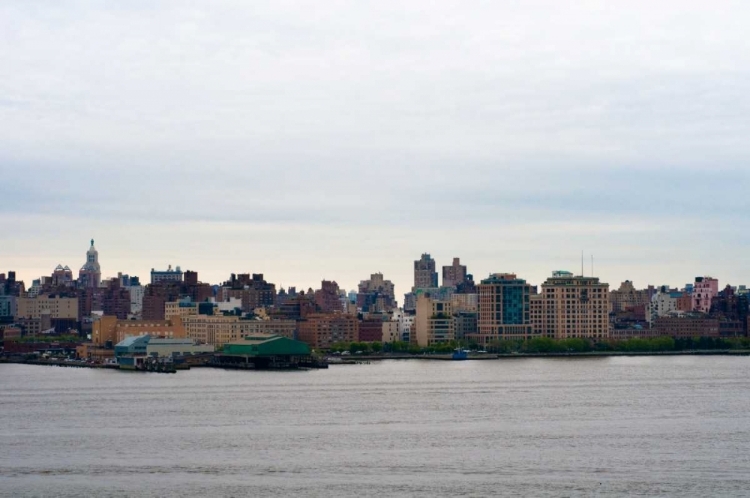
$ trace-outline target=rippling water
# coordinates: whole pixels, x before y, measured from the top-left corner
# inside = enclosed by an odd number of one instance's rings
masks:
[[[584,359],[523,359],[465,362],[393,361],[300,372],[255,372],[196,369],[174,375],[0,364],[0,495],[5,496],[369,496],[550,496],[606,495],[750,496],[750,357],[636,357]]]

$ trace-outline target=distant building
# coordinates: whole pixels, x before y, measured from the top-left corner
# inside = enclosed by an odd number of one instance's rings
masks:
[[[151,284],[155,284],[167,282],[172,282],[181,283],[183,280],[183,273],[178,265],[174,270],[170,264],[167,270],[160,270],[158,271],[153,268],[151,270]]]
[[[452,314],[452,307],[450,302],[443,301],[439,301],[432,299],[429,293],[420,293],[417,298],[415,321],[415,332],[414,337],[411,337],[411,342],[421,347],[429,347],[437,344],[449,342],[455,340],[455,326]]]
[[[181,319],[179,317],[175,317],[170,320],[119,320],[115,317],[109,316],[104,316],[93,322],[92,333],[92,343],[96,346],[103,346],[109,344],[113,346],[129,336],[138,336],[149,335],[153,337],[178,338],[183,338],[187,337],[186,331]]]
[[[450,296],[450,299],[454,312],[465,312],[476,313],[478,309],[479,298],[479,294],[459,294],[455,293]]]
[[[52,286],[57,287],[73,287],[75,283],[71,269],[67,266],[58,265],[53,272],[51,276]]]
[[[315,291],[314,296],[315,302],[321,312],[326,313],[341,312],[346,310],[342,305],[339,286],[335,281],[331,281],[323,280],[321,283],[321,289]]]
[[[693,307],[693,311],[704,313],[708,313],[710,310],[713,298],[717,296],[719,283],[717,279],[710,277],[696,277],[692,293]]]
[[[646,290],[637,290],[631,281],[627,280],[622,282],[619,288],[610,292],[611,312],[617,312],[624,311],[630,308],[649,304],[653,295],[657,292],[653,286],[649,286]]]
[[[370,279],[361,281],[359,285],[359,292],[357,295],[357,305],[363,312],[387,312],[396,308],[397,304],[395,300],[394,285],[390,280],[385,280],[382,273],[376,273],[371,275]]]
[[[609,285],[594,277],[573,276],[571,272],[557,271],[541,285],[541,320],[539,333],[545,336],[558,339],[575,338],[606,339],[609,335]]]
[[[86,288],[91,288],[95,289],[99,287],[101,282],[101,271],[98,256],[98,252],[94,245],[94,240],[91,238],[91,243],[86,255],[86,262],[79,271],[79,286]]]
[[[448,287],[456,287],[466,281],[467,271],[467,267],[460,264],[460,258],[453,258],[452,265],[442,267],[443,286]]]
[[[455,339],[458,340],[465,340],[477,334],[478,330],[478,314],[475,312],[467,312],[463,311],[457,312],[454,309],[454,313],[453,317],[454,321]]]
[[[414,285],[413,290],[428,288],[434,288],[438,287],[438,275],[436,271],[436,264],[434,259],[428,253],[424,253],[419,260],[414,261]]]
[[[690,316],[678,317],[670,316],[668,317],[659,317],[655,319],[652,327],[654,330],[654,336],[668,336],[676,338],[711,337],[720,337],[719,320],[710,318]]]
[[[314,313],[307,316],[298,323],[298,338],[315,349],[329,349],[333,344],[341,342],[347,343],[359,341],[359,324],[356,316],[345,314],[328,314]]]
[[[671,290],[665,286],[660,286],[647,305],[645,314],[647,322],[652,325],[657,318],[664,317],[689,311],[680,309],[681,300],[685,297],[683,292]]]
[[[74,297],[62,297],[58,295],[41,295],[34,298],[22,297],[17,299],[17,316],[21,318],[39,318],[44,314],[48,314],[51,319],[66,319],[76,321],[79,319],[78,312],[78,299]]]
[[[535,330],[531,322],[530,311],[530,298],[532,291],[532,286],[522,279],[517,278],[516,274],[505,274],[500,273],[491,275],[477,286],[479,294],[477,322],[477,332],[467,337],[483,346],[499,340],[526,340],[542,333]]]

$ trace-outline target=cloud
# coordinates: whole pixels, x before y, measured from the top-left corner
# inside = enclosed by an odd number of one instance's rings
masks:
[[[0,250],[4,261],[23,261],[28,280],[46,267],[32,262],[76,258],[77,244],[98,232],[110,238],[109,254],[133,274],[157,265],[138,255],[140,233],[148,233],[149,254],[177,260],[186,246],[214,281],[246,263],[245,254],[259,254],[271,272],[294,284],[289,261],[310,259],[314,272],[294,263],[302,285],[314,285],[318,273],[351,286],[378,268],[390,270],[402,291],[410,285],[410,261],[426,250],[446,260],[459,254],[479,274],[513,267],[538,281],[567,253],[574,263],[581,246],[598,252],[612,282],[638,275],[643,281],[680,283],[708,270],[734,280],[750,278],[741,265],[741,244],[746,243],[750,100],[745,89],[750,70],[750,42],[745,35],[750,9],[744,2],[579,2],[571,6],[552,2],[360,2],[353,4],[306,2],[216,2],[205,4],[131,2],[121,5],[5,2],[0,9],[0,228],[6,233],[23,233]],[[216,262],[210,256],[225,240],[233,243]],[[43,244],[61,226],[54,248]]]

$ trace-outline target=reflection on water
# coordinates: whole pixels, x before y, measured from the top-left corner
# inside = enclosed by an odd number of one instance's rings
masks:
[[[393,361],[304,372],[242,372],[201,369],[170,375],[0,364],[0,496],[287,496],[291,495],[348,496],[620,495],[725,496],[750,494],[750,395],[750,357],[620,357],[587,359],[521,359],[474,362]]]

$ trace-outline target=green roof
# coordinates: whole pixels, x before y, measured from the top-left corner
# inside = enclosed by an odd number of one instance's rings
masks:
[[[306,343],[277,335],[265,334],[256,334],[251,336],[247,336],[244,340],[224,344],[222,353],[228,355],[259,356],[310,355],[310,348]]]

